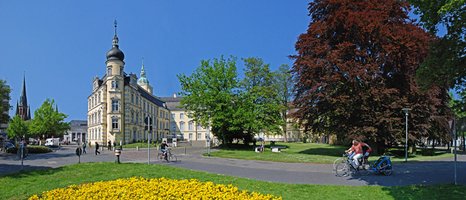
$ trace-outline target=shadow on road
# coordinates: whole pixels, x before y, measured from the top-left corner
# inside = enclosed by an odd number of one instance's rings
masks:
[[[370,173],[367,175],[362,175],[357,173],[347,178],[350,180],[354,180],[363,181],[370,185],[392,186],[407,185],[414,185],[412,184],[421,185],[446,184],[450,184],[454,183],[454,161],[437,161],[435,162],[431,162],[399,164],[394,164],[393,173],[391,176],[386,176],[378,174]],[[457,184],[466,185],[466,161],[459,161],[457,164]]]

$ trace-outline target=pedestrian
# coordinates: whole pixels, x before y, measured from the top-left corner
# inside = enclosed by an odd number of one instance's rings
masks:
[[[99,145],[96,141],[95,143],[95,155],[100,154],[99,149]]]
[[[112,146],[112,144],[110,140],[108,142],[108,150],[111,150]]]
[[[83,146],[83,153],[86,154],[87,153],[86,150],[86,142],[84,142],[82,148]]]

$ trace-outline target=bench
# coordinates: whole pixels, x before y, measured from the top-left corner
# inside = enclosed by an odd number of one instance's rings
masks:
[[[281,149],[286,149],[286,146],[272,146],[271,148],[272,152],[281,152]]]

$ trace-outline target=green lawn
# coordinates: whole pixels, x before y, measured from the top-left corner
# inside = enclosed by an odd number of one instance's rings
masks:
[[[345,150],[349,148],[344,146],[337,146],[325,144],[307,143],[281,143],[277,142],[275,146],[284,146],[288,147],[279,153],[273,153],[267,144],[264,153],[256,153],[252,147],[246,149],[241,146],[236,146],[239,148],[222,148],[217,151],[212,152],[211,156],[227,158],[231,158],[253,160],[258,160],[282,162],[292,162],[315,163],[332,163],[336,158],[341,157]],[[439,153],[434,156],[423,156],[419,154],[408,158],[408,161],[423,161],[432,160],[449,157],[453,157],[453,155],[448,153]],[[397,162],[404,161],[404,157],[393,157],[391,161]],[[372,155],[369,160],[375,160],[379,157],[376,155]]]
[[[147,146],[147,143],[143,143],[139,142],[140,143],[135,143],[127,144],[123,145],[123,148],[137,148],[135,147],[143,148],[147,148],[148,144]],[[153,144],[150,144],[151,149],[152,147],[156,147],[156,145],[152,143]]]
[[[334,186],[318,185],[274,183],[235,177],[219,175],[160,165],[132,164],[128,163],[124,164],[104,163],[82,163],[54,169],[26,172],[0,177],[0,199],[25,199],[34,194],[60,187],[65,187],[72,184],[76,184],[136,176],[150,178],[159,177],[163,177],[175,179],[189,179],[193,178],[202,181],[210,181],[220,184],[231,184],[243,190],[254,191],[266,194],[270,194],[281,196],[285,199],[383,199],[443,199],[445,194],[448,194],[448,199],[463,199],[466,194],[466,186],[441,185],[429,186],[381,187],[383,186]]]

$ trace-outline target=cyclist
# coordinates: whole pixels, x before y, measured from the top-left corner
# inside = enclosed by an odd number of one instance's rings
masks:
[[[164,155],[165,160],[168,161],[168,157],[167,153],[168,143],[167,145],[166,141],[163,141],[160,147],[163,155]]]
[[[370,149],[371,149],[370,146],[363,142],[357,141],[358,140],[354,140],[352,141],[352,145],[348,150],[344,151],[350,154],[350,159],[352,155],[352,158],[354,163],[354,167],[356,168],[360,165],[359,160],[361,157],[362,159],[364,154],[363,150],[363,146],[367,147]]]

